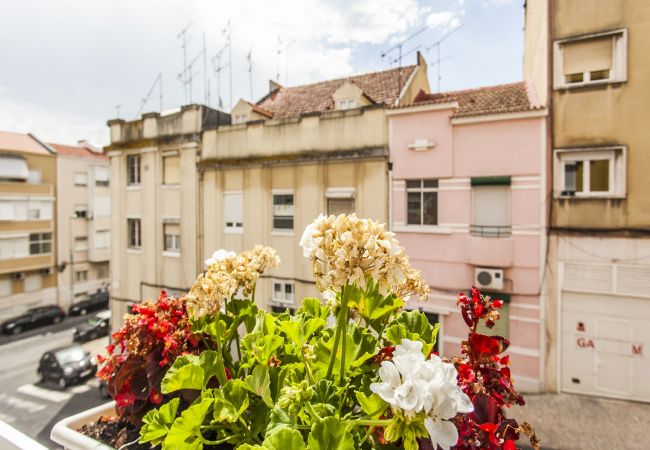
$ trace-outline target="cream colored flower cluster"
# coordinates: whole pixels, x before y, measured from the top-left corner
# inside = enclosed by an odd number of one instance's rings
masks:
[[[391,292],[405,299],[413,295],[425,298],[429,291],[428,285],[421,279],[421,273],[411,267],[404,250],[391,232],[385,229],[385,225],[368,219],[360,219],[355,214],[328,216],[321,215],[311,224],[306,227],[300,242],[305,257],[310,258],[318,289],[322,292],[331,291],[340,292],[345,284],[353,284],[361,288],[365,287],[367,277],[371,277],[378,282],[380,290],[384,294]]]
[[[244,297],[248,297],[253,293],[257,280],[266,268],[279,266],[280,260],[276,252],[273,248],[257,245],[253,249],[237,254],[223,250],[216,251],[212,256],[205,261],[208,266],[207,271],[199,275],[190,291],[186,297],[188,308],[194,318],[216,313],[226,301],[234,297],[240,290]]]

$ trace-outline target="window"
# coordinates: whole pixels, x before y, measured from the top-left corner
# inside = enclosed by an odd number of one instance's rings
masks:
[[[108,263],[104,263],[96,266],[97,274],[97,278],[101,280],[109,278],[109,265]]]
[[[626,81],[626,46],[627,34],[626,30],[618,30],[610,32],[593,34],[585,37],[564,39],[555,43],[555,87],[564,88],[589,84],[608,82],[621,82]]]
[[[74,242],[74,250],[77,251],[87,251],[88,249],[88,241],[87,236],[78,236],[80,237],[75,237]]]
[[[14,259],[29,256],[29,237],[26,235],[7,235],[3,236],[0,236],[0,260]]]
[[[4,279],[0,280],[0,297],[2,297],[12,295],[13,292],[12,281],[9,277]]]
[[[93,202],[93,212],[95,217],[110,217],[110,210],[111,206],[110,201],[110,197],[106,196],[101,197],[94,197]]]
[[[240,192],[224,192],[224,213],[225,227],[226,231],[241,231],[243,228],[243,194]]]
[[[164,245],[164,251],[171,253],[180,253],[180,225],[176,223],[163,223]]]
[[[338,109],[344,110],[349,109],[353,109],[357,107],[357,104],[356,99],[346,99],[342,100],[339,100],[338,105]]]
[[[29,255],[43,254],[47,254],[51,253],[52,245],[52,233],[48,232],[49,233],[33,233],[29,235]]]
[[[74,185],[77,186],[87,186],[88,178],[87,173],[83,172],[75,172],[74,175]]]
[[[128,243],[128,247],[132,249],[141,249],[141,222],[139,218],[128,218],[127,221]]]
[[[348,187],[338,187],[336,188],[328,188],[326,192],[327,202],[327,215],[352,214],[355,210],[355,205],[354,196],[355,192],[354,188]]]
[[[95,233],[95,240],[94,244],[96,249],[102,249],[110,247],[110,230],[96,230]]]
[[[234,115],[232,121],[233,124],[243,124],[247,122],[247,115],[243,114],[239,115]]]
[[[271,305],[271,311],[272,313],[281,314],[287,312],[291,315],[294,315],[296,309],[283,306],[281,306]]]
[[[29,172],[27,180],[28,185],[29,184],[40,184],[42,181],[42,171],[34,169],[30,169]]]
[[[555,189],[561,196],[574,197],[620,197],[625,195],[625,148],[597,148],[595,149],[568,149],[556,150],[555,164],[558,176],[555,181]]]
[[[509,314],[510,296],[507,294],[493,293],[483,292],[484,295],[488,295],[491,299],[499,299],[504,301],[502,308],[499,311],[500,318],[491,329],[486,326],[484,320],[480,321],[476,331],[479,333],[491,336],[502,336],[509,339]]]
[[[88,214],[87,213],[87,205],[75,205],[74,208],[74,217],[79,218],[87,218]]]
[[[109,173],[107,167],[95,167],[94,171],[95,183],[96,187],[109,187]]]
[[[163,185],[174,185],[179,184],[180,178],[180,174],[179,170],[180,164],[180,159],[178,155],[170,155],[166,156],[163,156]]]
[[[128,155],[127,158],[127,181],[128,185],[140,185],[141,175],[140,171],[141,159],[140,155]]]
[[[29,170],[26,161],[23,157],[11,155],[0,155],[0,181],[19,181],[24,182],[28,180],[29,174]]]
[[[75,278],[76,282],[86,282],[88,279],[88,270],[80,270],[75,272]]]
[[[27,204],[27,220],[52,220],[52,201],[47,201],[29,200]]]
[[[273,229],[280,230],[293,230],[294,226],[294,194],[273,194]]]
[[[40,274],[32,274],[34,275],[29,275],[25,277],[24,282],[24,292],[30,292],[37,291],[42,289],[42,278]]]
[[[475,236],[498,237],[505,237],[510,236],[511,232],[509,206],[510,177],[476,177],[472,179],[472,223],[470,227],[470,233]]]
[[[282,281],[274,281],[273,284],[273,294],[272,299],[274,303],[290,304],[294,304],[294,284],[290,282]]]
[[[437,225],[438,221],[437,211],[438,209],[438,180],[406,180],[407,190],[407,224],[412,225]]]

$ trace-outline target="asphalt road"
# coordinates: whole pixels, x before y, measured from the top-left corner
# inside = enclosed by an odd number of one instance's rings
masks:
[[[46,350],[72,343],[73,326],[89,317],[73,318],[51,327],[42,328],[36,333],[30,332],[0,346],[0,419],[51,449],[60,448],[49,439],[49,433],[54,423],[63,418],[108,401],[99,395],[97,380],[93,378],[85,383],[68,387],[64,391],[53,385],[39,382],[36,371],[40,357]],[[97,353],[107,341],[106,337],[83,345],[93,353]]]
[[[96,311],[84,316],[67,316],[62,322],[25,331],[17,335],[8,335],[0,334],[0,345],[18,341],[35,336],[42,335],[48,333],[54,333],[68,329],[72,329],[81,323],[85,322],[89,318],[95,315],[98,311]]]

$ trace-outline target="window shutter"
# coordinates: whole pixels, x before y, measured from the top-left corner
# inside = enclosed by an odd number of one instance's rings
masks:
[[[110,197],[94,197],[94,215],[97,217],[106,217],[110,216]]]
[[[508,206],[508,199],[509,187],[501,185],[485,185],[483,186],[477,186],[473,187],[473,225],[480,226],[510,226]]]
[[[242,226],[243,222],[243,194],[239,193],[224,193],[224,217],[226,226],[233,227]]]
[[[0,156],[0,180],[27,180],[29,176],[29,170],[26,162],[24,158],[10,155]]]
[[[36,291],[42,289],[42,277],[37,274],[35,275],[30,275],[25,278],[24,283],[24,291],[29,292]]]
[[[177,224],[168,223],[164,224],[164,233],[167,235],[176,235],[180,236],[180,225],[178,224]]]
[[[613,44],[613,39],[611,35],[606,37],[563,44],[564,71],[564,75],[604,70],[609,70],[612,66]]]
[[[163,168],[164,184],[178,184],[180,179],[179,174],[179,156],[167,156],[163,158]]]
[[[109,176],[108,169],[105,167],[97,167],[93,170],[95,170],[95,181],[102,182],[108,182],[109,180]]]

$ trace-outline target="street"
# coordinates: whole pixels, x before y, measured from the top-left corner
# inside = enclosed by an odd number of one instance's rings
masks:
[[[98,382],[94,377],[82,384],[70,386],[62,390],[50,383],[40,383],[36,372],[39,360],[44,351],[72,343],[74,326],[86,320],[89,316],[68,319],[62,323],[54,326],[41,328],[22,335],[11,337],[11,341],[0,346],[0,420],[8,424],[52,449],[59,447],[49,440],[50,429],[58,420],[78,412],[109,401],[100,396],[98,389]],[[93,356],[102,350],[107,341],[106,337],[82,344]]]

